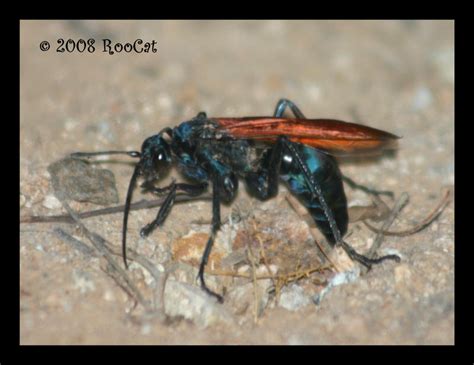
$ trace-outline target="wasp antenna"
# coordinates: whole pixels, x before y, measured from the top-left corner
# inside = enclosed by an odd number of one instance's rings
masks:
[[[126,256],[126,237],[127,231],[128,219],[133,192],[136,185],[137,179],[139,175],[140,165],[138,164],[135,168],[132,177],[131,177],[126,198],[125,206],[124,211],[123,228],[122,235],[122,250],[124,263],[126,268],[128,269],[128,266]]]
[[[78,152],[70,154],[70,157],[73,158],[90,157],[102,155],[124,154],[134,158],[138,158],[141,156],[140,152],[136,151],[102,151],[100,152]]]

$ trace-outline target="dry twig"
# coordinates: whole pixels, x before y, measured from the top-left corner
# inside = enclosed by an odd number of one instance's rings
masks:
[[[451,200],[451,189],[447,188],[445,191],[443,196],[440,201],[434,209],[429,213],[427,217],[413,227],[409,229],[402,231],[388,231],[383,228],[379,229],[364,221],[364,223],[371,231],[382,234],[386,236],[395,236],[402,237],[411,235],[416,233],[428,227],[442,212]]]
[[[384,237],[383,231],[387,230],[393,223],[396,217],[403,208],[407,203],[409,199],[408,195],[405,191],[397,201],[394,206],[389,216],[384,223],[382,227],[382,232],[378,232],[374,242],[366,254],[367,258],[372,258],[375,256],[381,245]]]
[[[86,226],[82,223],[80,219],[77,215],[68,204],[65,200],[62,200],[63,207],[65,208],[74,220],[80,227],[86,236],[90,241],[99,254],[99,256],[104,258],[110,266],[121,278],[126,284],[136,300],[148,311],[152,310],[151,309],[149,303],[144,299],[141,293],[138,289],[125,271],[112,257],[107,247],[103,238],[96,234],[88,230]]]
[[[30,216],[20,217],[20,223],[69,223],[73,224],[77,222],[71,216],[66,214],[67,215],[39,216]],[[124,213],[124,205],[118,205],[116,206],[78,213],[76,213],[76,216],[81,219],[117,213]],[[153,200],[144,200],[131,204],[130,210],[138,210],[151,208],[161,206],[167,197]],[[209,200],[212,195],[207,194],[197,197],[192,197],[184,195],[178,195],[176,198],[176,203],[193,201],[198,200]]]

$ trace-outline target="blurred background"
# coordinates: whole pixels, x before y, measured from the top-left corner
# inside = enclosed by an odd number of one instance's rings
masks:
[[[205,110],[209,116],[271,115],[278,100],[283,97],[293,100],[308,117],[340,119],[369,125],[403,137],[397,155],[372,163],[341,163],[343,172],[358,182],[400,194],[403,190],[410,194],[410,205],[404,212],[407,225],[419,221],[437,201],[442,186],[454,184],[454,21],[389,21],[20,21],[20,214],[59,214],[42,201],[51,191],[46,166],[71,152],[116,149],[138,149],[144,139],[166,126],[174,126]],[[183,325],[170,336],[169,330],[153,328],[150,335],[124,321],[121,307],[112,305],[96,291],[74,295],[71,268],[56,257],[62,250],[53,246],[51,235],[25,230],[21,235],[21,343],[217,343],[454,343],[453,324],[454,213],[451,205],[443,214],[443,220],[415,237],[399,241],[398,249],[405,254],[406,271],[395,272],[393,267],[387,268],[386,279],[393,291],[377,288],[376,281],[369,284],[375,299],[360,293],[360,308],[345,297],[364,290],[350,285],[312,315],[286,312],[269,312],[256,330],[229,329],[214,335],[212,330],[202,332],[197,340]],[[156,41],[157,53],[118,53],[111,55],[102,51],[102,38],[123,43],[132,42],[139,38],[146,42]],[[59,39],[95,39],[95,53],[56,52]],[[123,201],[131,169],[115,169],[120,200]],[[120,231],[120,217],[115,217],[109,233]],[[46,52],[40,49],[41,41],[48,41],[52,47]],[[75,325],[66,327],[72,316],[76,316]],[[295,325],[290,332],[285,325],[289,321]],[[367,316],[355,316],[366,310]],[[97,308],[108,308],[106,313]]]

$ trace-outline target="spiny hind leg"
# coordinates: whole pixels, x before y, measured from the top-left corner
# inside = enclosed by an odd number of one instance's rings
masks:
[[[376,264],[388,259],[399,261],[399,257],[395,255],[388,255],[372,259],[356,252],[350,245],[343,241],[341,233],[337,225],[333,212],[330,208],[322,192],[321,186],[319,184],[313,177],[305,161],[298,151],[294,144],[284,137],[281,137],[280,140],[284,145],[288,151],[293,157],[305,179],[306,183],[314,198],[318,200],[330,227],[335,243],[341,246],[346,252],[352,260],[357,261],[367,267],[370,268],[372,264]]]
[[[346,183],[353,189],[357,189],[363,191],[368,194],[375,195],[375,196],[384,195],[388,196],[393,199],[394,195],[395,194],[391,191],[379,190],[373,189],[357,183],[352,179],[344,175],[342,177],[345,183]]]
[[[296,104],[291,101],[283,98],[278,101],[274,113],[274,117],[282,117],[286,109],[288,106],[296,117],[302,119],[306,119],[306,118],[299,108],[296,105]]]

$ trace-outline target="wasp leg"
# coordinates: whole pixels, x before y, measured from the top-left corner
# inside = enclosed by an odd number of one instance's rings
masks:
[[[396,255],[387,255],[376,258],[370,258],[366,256],[362,255],[358,253],[348,244],[344,241],[341,241],[341,245],[351,259],[359,262],[365,266],[369,269],[371,269],[371,265],[380,263],[383,261],[388,259],[393,260],[397,262],[400,262],[400,257]]]
[[[172,186],[168,195],[163,203],[160,208],[156,218],[151,222],[141,229],[140,234],[142,237],[146,237],[157,227],[163,223],[167,216],[168,216],[175,201],[176,195],[176,190],[177,188],[176,184],[172,184]]]
[[[176,183],[174,181],[166,187],[159,188],[154,186],[153,183],[148,182],[144,182],[141,186],[145,192],[150,192],[156,195],[160,196],[166,193],[169,193],[172,189],[176,188],[176,191],[184,193],[190,196],[198,196],[202,194],[207,189],[208,185],[206,182],[198,184]]]
[[[267,200],[277,195],[278,191],[279,175],[283,146],[281,142],[277,141],[277,143],[264,155],[259,169],[255,172],[250,172],[245,176],[246,184],[251,194],[261,200]],[[303,115],[296,105],[287,99],[280,99],[276,107],[274,115],[276,117],[282,116],[286,107],[289,106],[295,114],[304,117]]]
[[[176,186],[174,179],[173,182],[168,185],[168,186],[161,188],[155,187],[153,181],[144,181],[141,185],[140,187],[142,188],[142,193],[145,193],[150,192],[156,195],[160,196],[166,193],[169,193],[173,188],[175,184]]]
[[[342,177],[345,182],[353,189],[357,189],[365,192],[365,193],[378,196],[379,195],[384,195],[388,196],[392,199],[394,197],[394,193],[390,191],[382,191],[373,189],[357,183],[355,181],[348,177],[343,175]]]
[[[159,211],[156,218],[151,222],[141,229],[140,234],[143,238],[147,236],[155,229],[163,223],[169,214],[174,203],[175,202],[176,194],[179,191],[183,192],[191,196],[197,196],[203,193],[207,188],[207,183],[198,184],[194,185],[193,184],[177,183],[172,182],[169,186],[163,188],[159,188],[151,187],[150,185],[146,186],[146,190],[160,195],[165,192],[169,192]]]
[[[332,211],[329,207],[322,193],[321,187],[315,180],[310,172],[308,167],[300,155],[295,147],[287,138],[282,136],[279,139],[278,143],[283,143],[293,157],[300,168],[311,192],[313,196],[317,198],[320,204],[328,222],[336,244],[340,244],[341,246],[352,259],[370,268],[372,264],[380,263],[384,260],[389,259],[400,261],[399,257],[395,255],[388,255],[372,259],[357,253],[353,248],[343,241],[341,233],[337,225]]]
[[[206,284],[204,278],[204,271],[208,261],[212,248],[214,242],[215,236],[220,227],[221,223],[220,216],[220,202],[218,181],[217,177],[213,177],[213,189],[212,210],[213,214],[212,219],[212,224],[211,233],[206,245],[199,268],[198,277],[201,283],[201,288],[207,293],[212,296],[216,297],[221,304],[223,301],[223,297],[209,289]]]
[[[186,195],[193,196],[198,196],[202,194],[207,190],[208,184],[209,183],[203,182],[205,183],[197,184],[192,184],[180,183],[176,184],[177,186],[177,190],[186,194]]]
[[[274,116],[275,117],[282,117],[286,108],[289,107],[293,113],[296,117],[302,119],[306,119],[306,118],[299,108],[296,105],[296,104],[291,101],[287,99],[280,99],[277,104],[275,109]]]
[[[257,171],[246,174],[245,179],[249,192],[254,196],[261,200],[267,200],[277,195],[278,191],[279,175],[283,145],[277,142],[271,149],[267,151],[265,156],[261,159],[263,160],[260,167]]]

